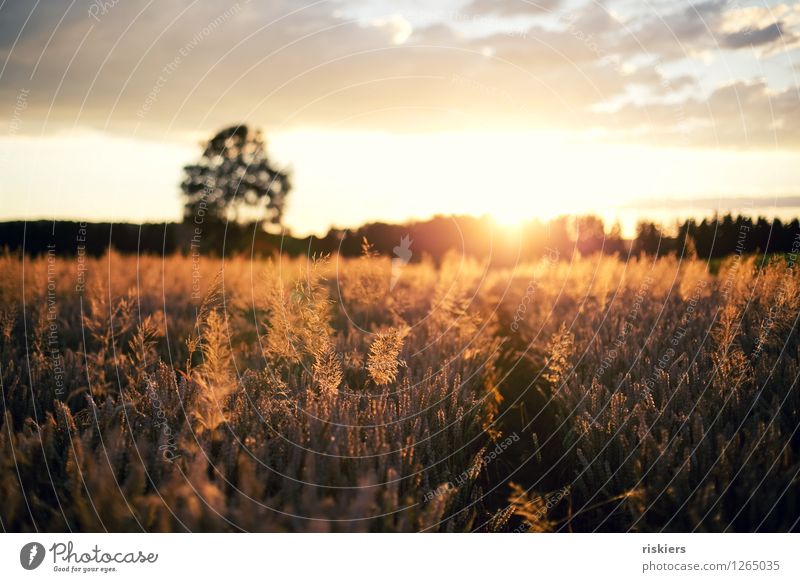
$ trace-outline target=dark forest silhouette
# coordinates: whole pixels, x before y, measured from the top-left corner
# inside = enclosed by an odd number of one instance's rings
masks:
[[[353,230],[332,228],[325,237],[296,237],[266,232],[259,223],[230,223],[204,224],[202,234],[199,238],[192,223],[132,224],[84,223],[66,221],[0,222],[0,248],[37,256],[52,250],[54,254],[65,256],[75,255],[80,250],[91,256],[99,256],[111,249],[121,253],[163,254],[190,253],[194,241],[200,254],[221,256],[240,255],[267,256],[281,254],[291,256],[336,253],[346,256],[359,256],[362,251],[362,242],[365,237],[377,253],[390,257],[403,237],[409,236],[412,262],[428,256],[439,262],[448,251],[484,259],[490,256],[496,264],[510,264],[543,256],[550,249],[556,249],[562,257],[570,257],[575,251],[585,255],[600,253],[607,255],[691,255],[711,259],[736,254],[792,252],[793,239],[800,231],[800,221],[796,219],[785,223],[778,219],[751,218],[729,214],[718,218],[685,221],[678,226],[676,235],[670,237],[657,223],[640,222],[634,240],[623,240],[616,226],[606,231],[602,220],[594,216],[572,218],[561,217],[548,222],[530,221],[516,234],[509,235],[489,219],[466,216],[438,217],[429,220],[404,224],[371,223]]]

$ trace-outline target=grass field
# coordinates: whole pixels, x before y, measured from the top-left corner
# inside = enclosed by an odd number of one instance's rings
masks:
[[[800,282],[792,255],[775,257],[763,266],[757,257],[732,257],[711,271],[702,259],[547,256],[536,263],[501,270],[453,255],[437,266],[427,261],[405,264],[372,254],[367,246],[360,259],[265,260],[107,255],[99,259],[0,257],[0,340],[3,416],[0,434],[0,521],[5,531],[797,531],[800,517],[800,399],[798,395]]]

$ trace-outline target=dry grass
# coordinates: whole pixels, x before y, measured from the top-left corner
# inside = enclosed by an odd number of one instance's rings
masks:
[[[185,257],[124,257],[114,254],[88,262],[86,292],[76,293],[76,263],[67,259],[24,259],[12,256],[0,257],[0,341],[3,419],[0,429],[0,518],[4,531],[42,531],[394,531],[791,530],[800,516],[798,350],[796,318],[800,309],[799,278],[783,259],[761,267],[746,258],[711,275],[703,262],[661,258],[657,262],[590,257],[497,270],[453,256],[438,268],[427,262],[406,265],[400,274],[367,247],[364,259],[343,259],[201,262],[204,301],[192,301],[192,260]],[[494,457],[489,452],[512,432],[522,437]]]

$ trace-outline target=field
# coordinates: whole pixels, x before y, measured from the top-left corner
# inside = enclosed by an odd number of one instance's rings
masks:
[[[800,517],[800,420],[798,326],[800,278],[792,254],[770,258],[734,256],[711,268],[699,258],[544,257],[538,262],[503,269],[451,254],[438,265],[426,259],[408,264],[375,254],[365,245],[363,257],[266,260],[107,255],[99,259],[3,256],[0,261],[0,341],[3,414],[0,439],[0,522],[4,531],[517,531],[797,531]]]

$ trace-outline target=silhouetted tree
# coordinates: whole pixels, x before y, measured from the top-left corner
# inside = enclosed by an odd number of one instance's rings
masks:
[[[637,224],[637,234],[633,244],[634,253],[642,253],[650,255],[659,255],[663,254],[667,251],[665,243],[665,236],[660,227],[651,222],[642,221]]]
[[[606,238],[604,224],[601,218],[593,215],[575,217],[574,236],[577,248],[581,254],[586,255],[604,250],[604,246]]]
[[[697,224],[695,219],[688,219],[678,225],[677,230],[677,235],[675,243],[675,249],[678,256],[685,258],[690,258],[697,257],[697,251],[695,238],[697,231]]]
[[[606,239],[604,245],[604,253],[611,255],[625,255],[627,252],[627,246],[622,235],[622,225],[617,221],[612,227],[610,231],[606,236]]]
[[[259,130],[252,130],[243,124],[223,129],[204,144],[202,156],[198,162],[184,168],[185,176],[181,186],[185,201],[185,220],[199,222],[220,222],[253,219],[264,219],[276,224],[281,220],[285,199],[291,188],[290,175],[274,167],[267,158],[265,142]]]

